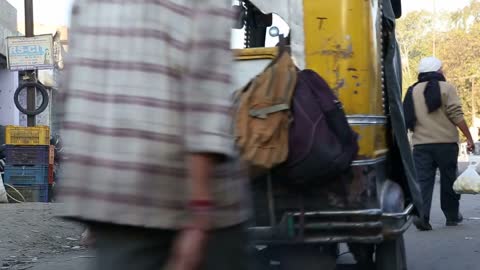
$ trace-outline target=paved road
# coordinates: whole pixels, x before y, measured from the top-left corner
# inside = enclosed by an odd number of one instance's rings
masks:
[[[406,233],[406,241],[409,270],[470,270],[479,269],[480,265],[480,219],[480,196],[463,196],[462,201],[462,211],[466,220],[463,224],[457,227],[444,227],[445,221],[439,205],[438,188],[435,193],[434,205],[432,213],[432,224],[435,230],[428,232],[419,232],[413,227]],[[70,270],[87,270],[87,265],[93,261],[92,254],[83,251],[83,253],[63,255],[44,259],[37,262],[31,270],[49,270],[53,269]]]
[[[467,195],[462,197],[461,204],[461,210],[465,218],[464,223],[457,227],[445,227],[445,219],[440,209],[439,194],[438,188],[435,192],[436,194],[432,209],[432,221],[433,231],[425,232],[420,232],[413,228],[406,234],[407,251],[409,270],[469,270],[480,269],[480,196]]]
[[[440,209],[438,183],[437,184],[432,211],[432,224],[435,230],[428,232],[419,232],[413,227],[406,233],[406,241],[409,270],[471,270],[480,269],[480,196],[474,196],[470,195],[462,197],[461,208],[466,221],[458,227],[445,227],[445,220]],[[88,266],[93,260],[92,254],[87,251],[80,251],[42,257],[34,263],[29,265],[31,270],[49,270],[53,269],[70,270],[87,270]]]
[[[34,264],[29,270],[88,270],[90,265],[93,264],[94,256],[88,252],[82,252],[78,253],[66,254],[43,259]],[[104,270],[109,270],[108,268]]]
[[[461,210],[465,219],[464,223],[457,227],[445,227],[445,219],[440,209],[439,192],[440,185],[437,181],[432,208],[432,221],[433,231],[425,232],[419,232],[413,226],[406,235],[407,251],[409,270],[469,270],[480,269],[480,195],[463,195],[461,201]],[[467,168],[467,163],[459,163],[459,171],[462,172]]]

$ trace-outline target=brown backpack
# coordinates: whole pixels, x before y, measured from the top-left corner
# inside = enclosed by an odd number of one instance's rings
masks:
[[[290,120],[291,112],[290,114],[291,103],[297,79],[297,69],[290,56],[286,51],[281,50],[277,58],[261,73],[237,93],[237,109],[235,113],[235,129],[236,143],[244,160],[250,163],[250,165],[264,169],[270,169],[286,160],[288,156],[288,137]]]

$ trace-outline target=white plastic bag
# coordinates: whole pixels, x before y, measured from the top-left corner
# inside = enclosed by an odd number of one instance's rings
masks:
[[[5,188],[4,185],[2,175],[0,172],[0,203],[8,203],[7,193]]]
[[[459,194],[479,194],[480,192],[480,176],[477,172],[476,169],[478,165],[478,162],[470,162],[470,164],[466,170],[458,177],[453,186],[454,191]]]

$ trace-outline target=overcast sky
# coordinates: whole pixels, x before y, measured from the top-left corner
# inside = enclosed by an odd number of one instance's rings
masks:
[[[438,11],[453,10],[459,9],[467,5],[471,0],[402,0],[404,12],[407,13],[411,11],[416,10],[423,9],[433,11],[435,5]]]
[[[74,0],[33,0],[34,10],[34,19],[36,23],[52,25],[66,25],[69,23],[70,11],[71,6]],[[24,22],[24,0],[6,0],[10,3],[17,9],[17,15],[18,21]]]
[[[70,8],[74,0],[33,0],[34,4],[34,11],[35,21],[42,24],[65,25],[69,23]],[[461,8],[468,4],[471,0],[403,0],[403,8],[405,13],[415,10],[422,9],[433,10],[434,2],[435,1],[438,10],[453,10]],[[6,0],[17,8],[19,21],[23,21],[24,13],[23,4],[25,0]],[[283,1],[281,0],[271,0],[274,1]],[[328,2],[333,0],[324,0]]]

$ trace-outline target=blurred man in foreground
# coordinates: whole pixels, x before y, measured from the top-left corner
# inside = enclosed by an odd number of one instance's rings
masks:
[[[441,208],[446,218],[446,226],[454,226],[462,222],[463,218],[459,210],[460,195],[456,194],[452,188],[457,176],[457,164],[459,148],[459,135],[457,126],[467,138],[468,151],[474,151],[474,143],[464,118],[461,102],[454,86],[447,82],[442,70],[442,62],[433,56],[421,60],[418,70],[419,74],[418,82],[409,88],[404,103],[406,125],[413,133],[412,141],[414,146],[413,154],[419,183],[421,188],[425,207],[424,212],[426,216],[415,219],[415,224],[419,230],[432,230],[429,220],[437,168],[441,172]]]
[[[68,206],[66,216],[88,224],[96,238],[97,256],[96,269],[134,270],[185,269],[246,269],[246,237],[244,225],[248,218],[246,180],[245,173],[236,156],[231,131],[231,72],[230,29],[233,18],[229,1],[209,0],[129,1],[78,0],[73,10],[72,23],[72,41],[64,87],[62,118],[66,157],[60,197]]]

